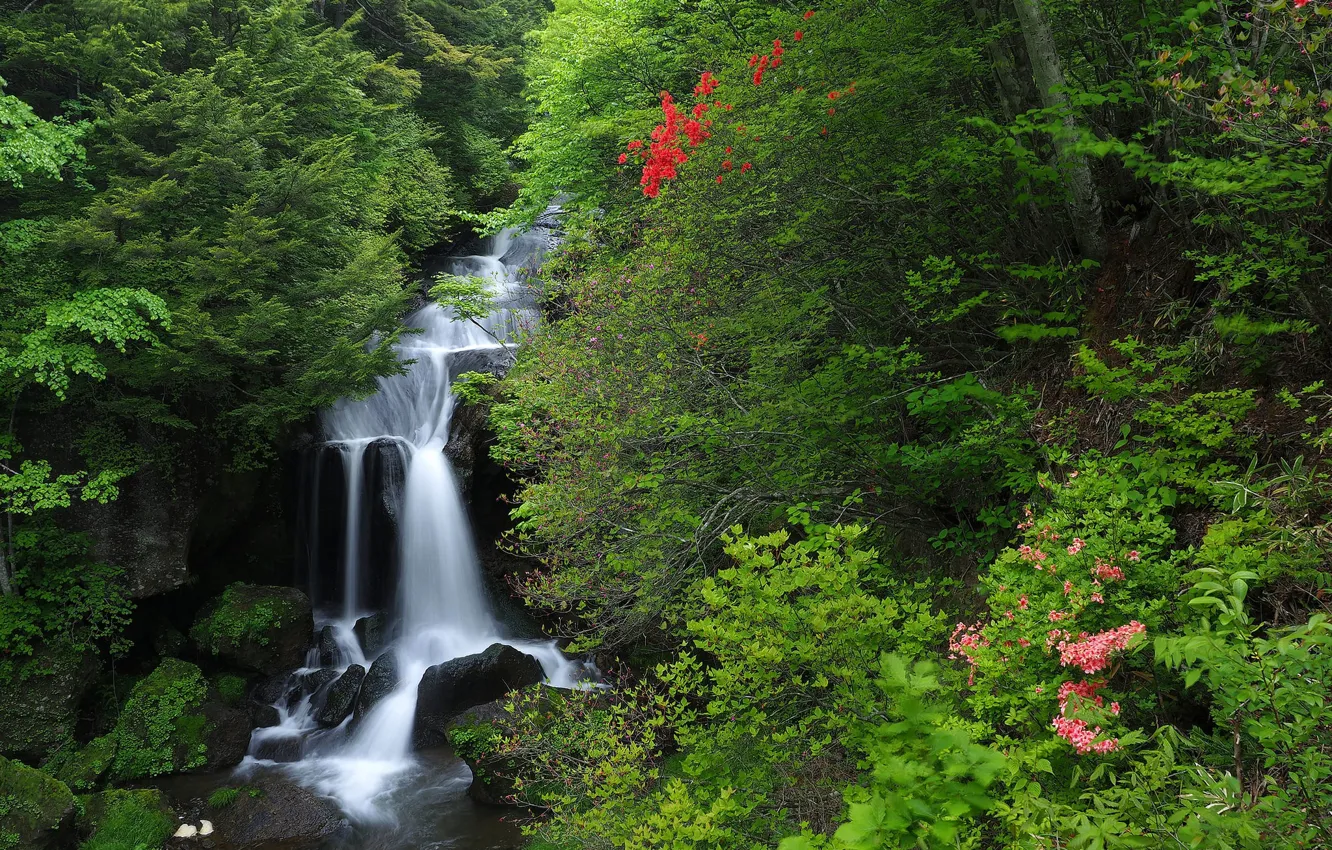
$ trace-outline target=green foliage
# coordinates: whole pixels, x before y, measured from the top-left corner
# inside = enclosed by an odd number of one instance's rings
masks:
[[[45,764],[44,769],[52,773],[74,791],[85,792],[96,789],[114,762],[119,743],[115,734],[107,734],[94,739],[74,753],[62,765]]]
[[[207,799],[208,806],[215,810],[225,809],[234,803],[239,797],[243,789],[239,787],[226,787],[218,789],[211,793]]]
[[[207,750],[204,742],[207,720],[199,710],[207,694],[206,680],[197,666],[175,659],[165,659],[150,675],[136,683],[117,721],[114,731],[118,745],[112,775],[117,779],[126,780],[172,773],[203,766]]]
[[[245,697],[247,688],[246,681],[243,677],[232,674],[220,674],[213,679],[213,686],[224,702],[233,706],[241,704]]]
[[[28,104],[10,95],[2,94],[6,82],[0,77],[0,183],[7,183],[17,188],[23,188],[25,175],[60,180],[65,167],[72,165],[76,168],[84,162],[85,151],[78,143],[88,128],[86,121],[71,124],[60,121],[50,122],[39,119]]]
[[[267,646],[271,639],[270,634],[277,627],[290,621],[297,613],[294,603],[284,597],[246,592],[254,589],[253,585],[237,582],[227,587],[217,601],[198,618],[190,630],[190,637],[199,645],[209,648],[215,655],[227,647],[232,647],[247,643]]]
[[[174,830],[177,823],[162,804],[160,792],[153,790],[111,790],[95,796],[97,816],[90,818],[93,831],[91,837],[81,845],[80,850],[152,850],[161,846]]]
[[[74,799],[68,787],[45,773],[17,762],[0,757],[0,847],[4,850],[23,850],[40,836],[58,827],[74,806]]]

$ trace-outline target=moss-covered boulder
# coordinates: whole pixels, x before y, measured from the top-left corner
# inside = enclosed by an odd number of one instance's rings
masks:
[[[137,789],[133,790],[111,790],[79,798],[82,810],[76,821],[79,835],[84,841],[79,850],[152,850],[161,846],[176,828],[175,820],[158,789]]]
[[[75,809],[75,798],[67,786],[40,770],[0,757],[0,848],[7,850],[41,850],[66,843],[72,832]]]
[[[0,689],[5,695],[0,702],[0,755],[37,763],[73,737],[79,705],[96,681],[98,662],[92,653],[61,643],[44,643],[37,646],[31,657],[11,660],[0,671]]]
[[[165,659],[153,672],[135,685],[119,717],[113,733],[118,742],[112,769],[113,778],[124,780],[174,773],[201,767],[207,763],[206,732],[208,721],[202,709],[207,697],[207,684],[198,666],[176,659]]]
[[[92,791],[99,787],[111,768],[114,762],[118,747],[118,739],[113,733],[95,739],[74,753],[69,758],[61,760],[54,772],[57,779],[65,783],[72,791],[79,792]],[[51,769],[53,765],[47,765],[47,770]]]
[[[311,604],[305,595],[295,588],[236,583],[205,605],[195,620],[189,635],[201,653],[213,656],[234,667],[271,675],[302,666],[313,640],[314,628]]]

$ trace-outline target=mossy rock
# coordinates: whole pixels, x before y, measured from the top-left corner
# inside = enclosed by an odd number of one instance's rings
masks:
[[[306,652],[313,640],[314,625],[311,605],[307,597],[296,588],[235,583],[203,607],[190,631],[190,636],[201,653],[213,656],[237,668],[271,675],[303,666]]]
[[[198,666],[176,659],[165,659],[153,672],[134,686],[113,731],[118,743],[111,774],[117,779],[126,780],[175,773],[204,766],[207,762],[206,737],[208,721],[202,709],[207,695],[207,684]]]
[[[97,679],[98,662],[92,653],[61,643],[45,643],[37,646],[31,657],[11,664],[11,671],[0,680],[0,689],[5,697],[0,702],[0,755],[36,763],[46,758],[73,737],[79,705]]]
[[[44,772],[0,756],[0,850],[41,850],[61,844],[71,831],[76,807],[75,798],[67,786]]]
[[[118,748],[118,740],[114,734],[108,734],[95,739],[63,761],[54,772],[57,778],[76,792],[84,792],[94,790],[99,786],[113,764]]]
[[[134,790],[111,790],[78,798],[84,812],[77,818],[78,834],[86,839],[79,850],[141,850],[161,847],[175,829],[175,820],[158,789],[138,789]]]

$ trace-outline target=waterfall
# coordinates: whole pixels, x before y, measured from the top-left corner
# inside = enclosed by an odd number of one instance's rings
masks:
[[[338,800],[352,819],[365,822],[392,820],[394,783],[417,767],[411,746],[417,687],[428,666],[481,651],[495,642],[506,642],[537,658],[552,685],[571,687],[580,679],[582,666],[565,658],[552,641],[521,640],[506,634],[489,605],[465,505],[446,450],[456,401],[450,385],[460,372],[490,368],[507,359],[521,329],[536,319],[522,283],[524,265],[538,258],[547,236],[546,230],[505,231],[489,240],[487,253],[450,259],[448,272],[485,278],[496,310],[479,323],[459,320],[438,305],[429,303],[408,317],[397,351],[406,371],[379,379],[377,392],[365,399],[340,401],[321,417],[326,449],[340,452],[343,477],[340,600],[320,600],[329,611],[319,626],[329,626],[338,650],[331,666],[313,649],[307,667],[294,672],[277,703],[279,725],[254,730],[248,763],[277,760],[300,781]],[[376,604],[368,590],[387,565],[376,561],[371,515],[387,501],[397,534],[397,591],[389,608],[388,632],[397,636],[389,647],[397,661],[399,684],[354,724],[350,719],[333,729],[321,729],[314,718],[333,676],[354,664],[370,667],[376,652],[365,653],[355,633],[357,624]],[[316,457],[305,526],[317,538],[304,542],[303,551],[320,553],[319,530],[328,523],[320,520],[320,477],[329,475]],[[395,448],[399,466],[383,461],[387,445]],[[312,695],[301,682],[320,681]],[[375,475],[392,479],[396,472],[406,480],[372,480]]]

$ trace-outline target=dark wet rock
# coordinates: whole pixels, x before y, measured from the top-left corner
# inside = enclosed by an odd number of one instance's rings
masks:
[[[317,647],[319,662],[322,667],[336,667],[340,659],[341,652],[338,646],[335,627],[331,625],[326,625],[321,629],[317,642]]]
[[[251,723],[253,728],[265,728],[279,725],[281,721],[280,713],[274,705],[252,701],[249,706]]]
[[[246,756],[252,727],[250,713],[243,708],[211,700],[202,705],[202,712],[207,721],[204,738],[207,758],[205,769],[213,771],[226,769],[239,763]]]
[[[381,650],[387,643],[387,625],[385,615],[381,613],[376,613],[357,620],[353,628],[354,634],[359,642],[365,656],[370,657]]]
[[[396,655],[391,649],[375,660],[361,685],[354,713],[353,722],[359,724],[366,714],[381,700],[393,692],[399,681],[399,667]]]
[[[345,827],[347,823],[334,803],[278,775],[269,773],[253,779],[231,804],[215,813],[213,819],[215,846],[236,850],[257,850],[268,847],[280,847],[284,850],[311,850]]]
[[[289,706],[295,705],[303,697],[315,694],[322,688],[335,681],[339,676],[338,671],[330,669],[319,669],[302,675],[294,679],[294,686],[286,693],[286,699]]]
[[[155,653],[161,657],[181,657],[191,651],[189,639],[169,622],[162,620],[155,625],[152,635],[152,642]]]
[[[263,737],[254,743],[253,756],[257,759],[285,763],[299,761],[303,754],[303,739],[300,735],[292,734],[290,735],[276,735]]]
[[[351,715],[357,703],[357,698],[366,675],[366,669],[360,665],[353,664],[333,683],[329,689],[322,707],[316,717],[316,721],[322,726],[328,728],[336,727]]]
[[[313,616],[310,602],[302,592],[292,587],[264,586],[234,583],[218,597],[207,603],[196,618],[189,634],[201,653],[213,656],[239,668],[272,675],[302,666],[313,634]]]
[[[21,850],[44,850],[68,844],[73,836],[75,809],[75,799],[68,786],[43,772],[14,761],[0,757],[0,846],[21,848]]]
[[[74,736],[79,704],[95,683],[99,665],[95,656],[62,643],[41,643],[29,659],[14,661],[18,681],[5,687],[4,697],[0,701],[0,755],[37,763]]]
[[[287,673],[283,673],[265,678],[255,686],[252,692],[252,699],[257,702],[269,705],[276,704],[292,686],[292,676]]]
[[[535,658],[507,645],[496,643],[481,653],[456,659],[428,668],[418,688],[413,737],[414,747],[423,748],[442,745],[445,741],[447,723],[469,708],[499,699],[510,691],[542,682],[545,674]]]

